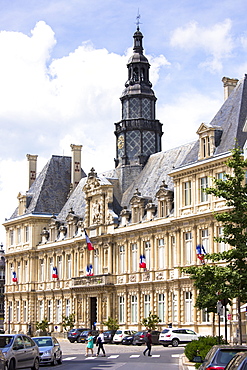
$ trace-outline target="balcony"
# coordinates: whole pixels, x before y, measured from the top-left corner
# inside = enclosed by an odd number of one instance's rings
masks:
[[[115,277],[111,275],[97,275],[95,276],[88,276],[73,278],[72,281],[72,287],[87,286],[95,286],[114,285],[115,283]]]

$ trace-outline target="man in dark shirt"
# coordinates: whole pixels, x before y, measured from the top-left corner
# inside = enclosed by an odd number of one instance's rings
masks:
[[[148,351],[148,356],[151,356],[151,351],[152,341],[151,330],[149,329],[145,337],[144,338],[144,339],[146,343],[146,348],[143,353],[144,357],[145,356],[147,351]]]

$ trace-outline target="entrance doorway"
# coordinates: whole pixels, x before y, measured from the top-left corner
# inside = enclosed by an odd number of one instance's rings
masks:
[[[90,325],[92,329],[94,329],[96,328],[97,316],[97,298],[95,297],[90,297]]]

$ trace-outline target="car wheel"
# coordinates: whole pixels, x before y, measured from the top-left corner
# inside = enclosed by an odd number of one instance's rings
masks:
[[[15,363],[14,359],[11,359],[9,363],[8,370],[15,370],[16,369],[15,364]]]
[[[58,364],[62,364],[62,355],[57,361]]]
[[[179,344],[179,340],[177,339],[173,339],[172,341],[172,345],[173,347],[177,347]]]
[[[77,340],[77,343],[81,343],[81,339],[79,337]]]
[[[32,368],[31,366],[31,370],[39,370],[39,358],[36,358],[34,362],[34,364]]]
[[[56,366],[58,363],[55,355],[54,355],[52,363],[52,366]]]

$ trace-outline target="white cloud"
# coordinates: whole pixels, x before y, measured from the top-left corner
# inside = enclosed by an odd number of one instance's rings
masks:
[[[231,33],[232,23],[230,19],[226,19],[225,21],[216,24],[210,27],[205,27],[201,26],[195,21],[191,22],[185,26],[177,28],[173,33],[171,39],[171,46],[180,48],[188,51],[201,50],[205,51],[206,59],[204,62],[199,63],[199,67],[205,68],[213,72],[221,71],[222,67],[222,60],[229,57],[234,47],[234,42]]]

